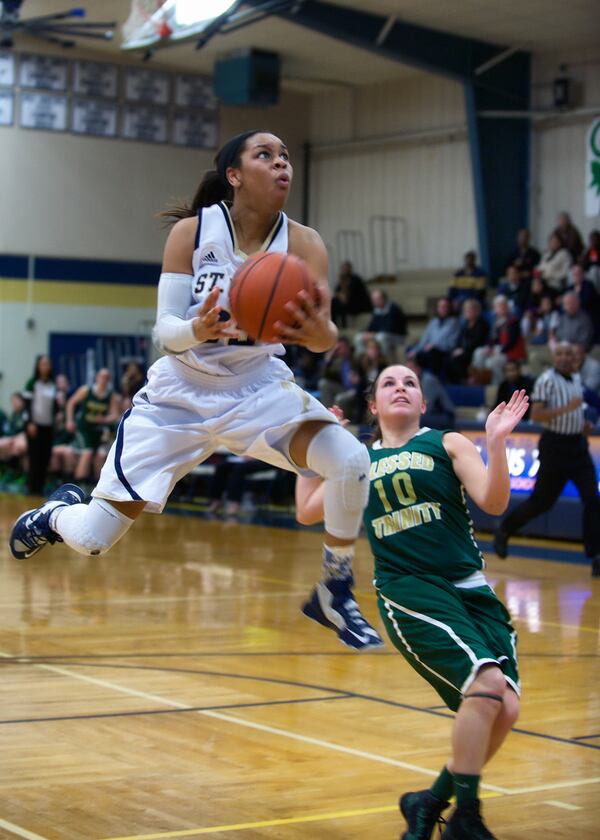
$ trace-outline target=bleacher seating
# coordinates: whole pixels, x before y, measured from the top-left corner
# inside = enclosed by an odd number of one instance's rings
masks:
[[[408,269],[403,271],[391,282],[380,282],[381,278],[374,278],[368,281],[369,290],[380,289],[388,295],[389,299],[401,306],[408,318],[408,344],[414,343],[420,335],[427,321],[434,310],[434,302],[447,292],[448,286],[455,269],[451,268],[438,268],[434,269]],[[354,334],[366,329],[371,316],[368,312],[350,319],[349,326],[341,331],[345,336],[352,338]]]

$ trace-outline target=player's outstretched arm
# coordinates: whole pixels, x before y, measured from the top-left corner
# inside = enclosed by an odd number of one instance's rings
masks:
[[[444,445],[448,453],[453,460],[455,472],[470,496],[483,511],[493,515],[500,515],[506,509],[510,495],[510,479],[506,454],[506,439],[526,413],[529,403],[525,391],[514,392],[509,403],[502,403],[490,413],[486,422],[486,433],[488,464],[486,468],[477,449],[470,440],[457,433],[449,433],[444,438]]]
[[[299,523],[305,525],[310,525],[322,522],[324,518],[324,481],[318,476],[310,477],[302,476],[298,476],[296,482],[295,494],[296,510],[296,518]]]

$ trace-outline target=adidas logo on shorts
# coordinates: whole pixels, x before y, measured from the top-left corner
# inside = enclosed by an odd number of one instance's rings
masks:
[[[217,264],[218,260],[217,259],[212,251],[209,251],[201,257],[202,264],[203,263],[208,263]]]

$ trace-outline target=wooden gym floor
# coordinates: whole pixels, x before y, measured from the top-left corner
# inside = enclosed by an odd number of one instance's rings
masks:
[[[27,500],[0,496],[0,653],[3,679],[0,684],[0,838],[42,840],[142,840],[201,836],[242,840],[397,840],[404,825],[395,806],[399,792],[427,787],[446,759],[451,721],[440,700],[388,644],[382,652],[360,655],[345,650],[331,633],[307,621],[298,609],[320,571],[320,538],[316,532],[224,523],[174,515],[144,516],[108,557],[86,560],[57,544],[23,565],[9,559],[5,546],[10,525]],[[504,563],[491,556],[488,577],[512,612],[519,634],[524,695],[521,721],[485,775],[484,806],[489,826],[501,840],[532,838],[584,840],[600,837],[600,580],[591,581],[588,566],[514,557]],[[364,610],[381,630],[371,584],[371,561],[365,541],[359,541],[357,591]]]

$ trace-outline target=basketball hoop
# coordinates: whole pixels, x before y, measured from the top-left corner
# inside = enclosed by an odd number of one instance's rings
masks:
[[[122,26],[123,43],[142,41],[153,38],[157,36],[162,39],[167,38],[172,34],[172,30],[168,22],[166,12],[162,15],[157,14],[167,0],[132,0],[130,15]]]

